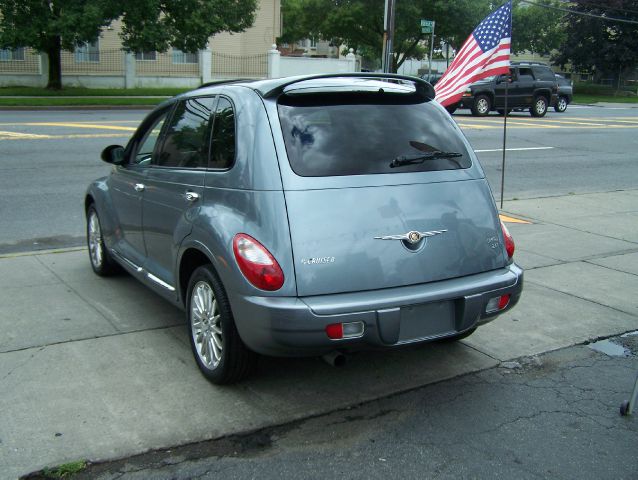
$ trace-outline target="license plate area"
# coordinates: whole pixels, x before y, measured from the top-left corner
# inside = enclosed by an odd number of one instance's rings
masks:
[[[400,310],[400,325],[399,342],[407,342],[424,338],[456,333],[455,324],[455,305],[454,301],[445,301],[402,307]]]

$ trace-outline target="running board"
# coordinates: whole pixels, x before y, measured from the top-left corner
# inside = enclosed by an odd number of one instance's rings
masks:
[[[121,260],[133,269],[137,273],[143,273],[144,269],[128,259],[114,249],[110,249],[114,256]],[[151,273],[146,270],[146,277],[150,280],[157,284],[169,291],[174,292],[175,288]]]

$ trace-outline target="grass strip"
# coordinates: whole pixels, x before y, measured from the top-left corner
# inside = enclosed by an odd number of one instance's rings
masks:
[[[69,97],[47,98],[30,97],[20,98],[2,98],[0,95],[0,106],[11,107],[67,106],[141,106],[156,105],[162,102],[167,97],[149,98],[106,97],[86,98]]]
[[[2,87],[0,90],[0,97],[9,96],[59,97],[78,96],[116,96],[120,97],[133,96],[174,96],[189,90],[189,88],[145,88],[123,89],[97,89],[74,87],[69,87],[59,90],[50,90],[45,88],[25,87]]]
[[[601,95],[574,94],[573,99],[573,103],[580,104],[589,104],[601,102],[612,103],[629,103],[631,104],[638,103],[638,97],[613,96]]]

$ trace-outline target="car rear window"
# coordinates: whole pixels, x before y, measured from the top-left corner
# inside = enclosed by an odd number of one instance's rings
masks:
[[[435,171],[470,168],[472,162],[461,136],[456,130],[448,114],[437,107],[434,103],[416,95],[380,93],[348,93],[330,94],[285,95],[279,98],[278,110],[288,158],[293,171],[300,176],[335,176]],[[441,159],[437,152],[457,153]],[[400,165],[391,166],[395,159],[403,159]]]

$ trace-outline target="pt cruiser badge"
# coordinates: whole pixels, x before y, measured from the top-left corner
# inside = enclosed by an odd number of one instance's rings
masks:
[[[436,230],[425,232],[411,231],[405,234],[384,236],[380,236],[374,237],[374,239],[387,240],[404,240],[412,244],[418,243],[421,239],[441,234],[447,232],[447,228],[443,230]]]

